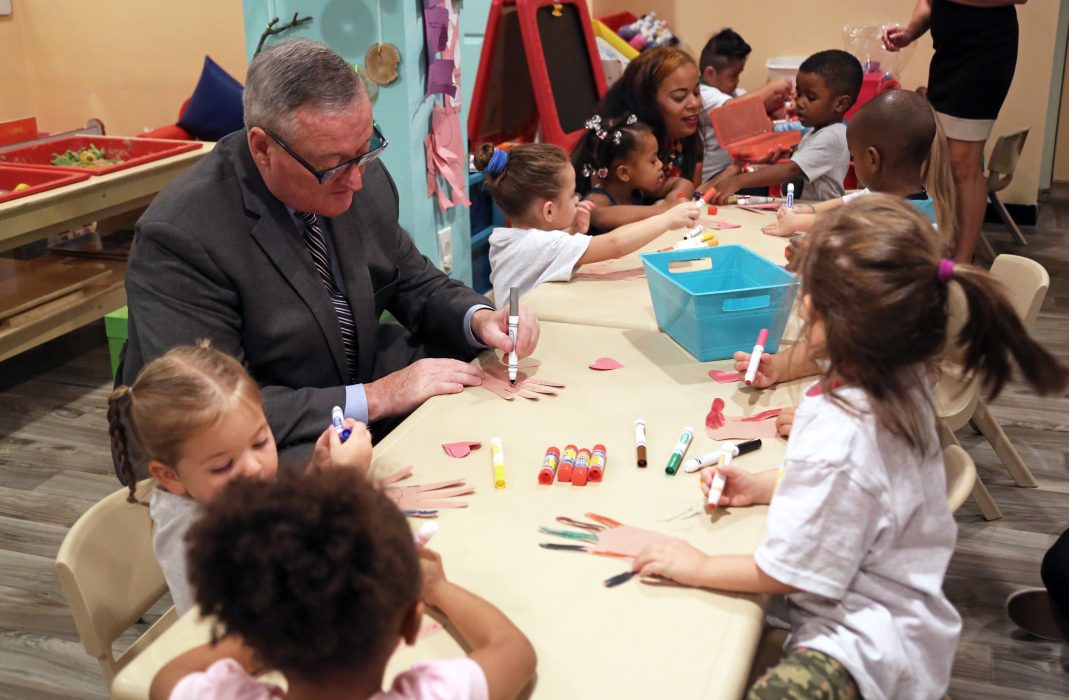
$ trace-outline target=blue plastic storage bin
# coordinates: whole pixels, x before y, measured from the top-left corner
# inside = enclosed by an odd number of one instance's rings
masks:
[[[700,361],[730,359],[737,350],[751,351],[762,327],[770,331],[765,351],[776,353],[797,291],[797,283],[794,275],[741,245],[723,245],[718,247],[641,254],[658,326]],[[670,263],[681,261],[699,261],[711,259],[711,268],[685,271],[670,271]]]

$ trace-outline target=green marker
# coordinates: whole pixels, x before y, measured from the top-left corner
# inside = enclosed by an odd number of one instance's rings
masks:
[[[690,427],[685,427],[682,432],[676,445],[669,459],[665,470],[668,475],[674,475],[677,471],[686,452],[693,438],[693,429]]]

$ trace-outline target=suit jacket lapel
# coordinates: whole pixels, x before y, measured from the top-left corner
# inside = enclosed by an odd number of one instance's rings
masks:
[[[373,370],[375,354],[375,341],[378,325],[374,295],[375,291],[372,284],[367,261],[367,253],[364,245],[365,237],[372,235],[367,222],[362,215],[358,204],[354,203],[348,212],[333,220],[333,240],[341,268],[345,277],[344,282],[347,296],[357,329],[357,351],[359,371],[369,379]]]
[[[334,309],[304,243],[302,233],[295,228],[295,223],[284,205],[269,192],[251,158],[247,143],[243,141],[237,167],[245,208],[259,218],[251,231],[252,236],[285,280],[303,300],[319,325],[342,383],[350,383],[341,332]]]

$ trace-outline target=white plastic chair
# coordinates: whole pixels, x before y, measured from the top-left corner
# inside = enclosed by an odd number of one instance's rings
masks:
[[[113,644],[120,635],[143,616],[168,590],[163,574],[155,559],[152,546],[153,525],[146,506],[126,501],[128,490],[123,489],[110,495],[92,507],[77,520],[64,539],[56,559],[56,570],[85,650],[98,661],[105,684],[109,688],[116,673],[178,619],[173,606],[123,653],[116,659],[113,653]],[[153,481],[147,480],[138,484],[138,499],[145,502]]]
[[[999,137],[994,146],[988,164],[987,190],[989,199],[1004,224],[1018,245],[1027,245],[1028,241],[999,198],[997,193],[1008,187],[1011,182],[1029,132],[1028,128],[1011,134]],[[985,253],[991,258],[995,257],[994,249],[981,231],[980,244]]]
[[[943,447],[958,444],[953,432],[971,423],[986,437],[1017,485],[1023,487],[1036,487],[1037,483],[1034,477],[980,395],[979,382],[974,380],[966,383],[955,366],[944,366],[936,396],[937,414],[941,421],[940,434]],[[1028,331],[1033,327],[1050,282],[1048,273],[1039,263],[1027,258],[1011,255],[1001,255],[994,259],[989,275],[1001,283],[1008,300]],[[1001,518],[1000,512],[981,480],[977,478],[973,494],[981,508],[985,518],[989,520]]]

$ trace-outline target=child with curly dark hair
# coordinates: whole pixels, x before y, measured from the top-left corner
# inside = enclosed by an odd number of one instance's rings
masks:
[[[156,482],[148,506],[154,523],[153,548],[180,615],[193,606],[186,566],[184,535],[203,504],[215,500],[228,483],[238,478],[275,479],[279,455],[264,413],[259,386],[234,357],[212,348],[204,341],[197,345],[176,347],[144,367],[132,386],[121,385],[110,395],[107,414],[113,449],[124,485],[130,488],[129,501],[135,502],[136,479],[129,456],[131,444],[138,445]],[[366,470],[371,460],[370,435],[363,424],[347,418],[342,426],[352,433],[343,444],[333,426],[328,426],[318,440],[310,468],[339,467]]]
[[[681,177],[665,175],[658,152],[658,143],[651,127],[638,119],[637,115],[629,114],[614,118],[606,118],[596,115],[586,122],[586,132],[572,153],[572,163],[576,173],[576,189],[583,202],[591,202],[589,234],[595,235],[662,213],[679,203],[679,196],[689,200],[694,190],[693,183]]]
[[[150,696],[154,700],[196,698],[266,699],[283,695],[277,687],[257,680],[252,674],[263,668],[276,669],[286,675],[288,700],[335,698],[394,700],[413,698],[515,698],[533,676],[536,660],[534,649],[520,630],[492,604],[447,580],[438,555],[424,548],[418,551],[408,523],[392,502],[358,473],[338,471],[321,475],[302,475],[273,482],[238,480],[228,485],[223,498],[206,505],[203,515],[190,530],[189,566],[202,614],[216,617],[224,636],[171,660],[153,679]],[[417,640],[423,614],[421,600],[446,616],[471,648],[466,658],[422,662],[396,676],[389,691],[382,690],[386,666],[401,641],[411,644]]]

